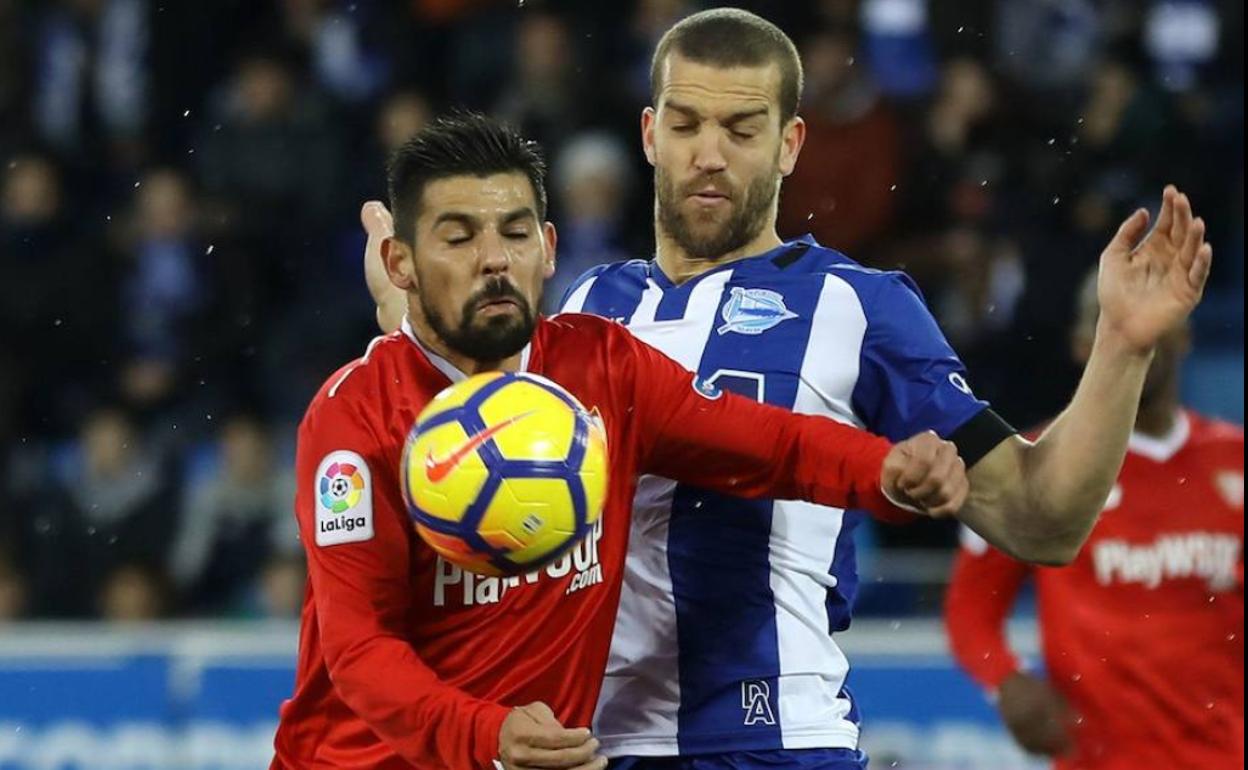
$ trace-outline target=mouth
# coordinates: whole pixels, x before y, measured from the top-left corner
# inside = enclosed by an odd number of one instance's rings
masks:
[[[510,298],[503,297],[486,300],[478,304],[477,309],[477,313],[488,314],[493,314],[509,312],[512,310],[519,310],[520,306],[518,302]]]
[[[691,194],[687,197],[704,206],[712,206],[729,203],[730,199],[728,195],[715,189],[704,189]]]

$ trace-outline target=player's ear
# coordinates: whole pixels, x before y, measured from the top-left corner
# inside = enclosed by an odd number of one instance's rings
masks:
[[[548,222],[543,223],[542,232],[544,247],[543,277],[548,280],[554,275],[556,268],[557,260],[556,256],[557,238],[557,234],[555,226],[552,222]]]
[[[794,169],[800,152],[805,140],[807,127],[803,119],[799,116],[794,116],[781,131],[781,147],[779,161],[779,169],[783,177],[790,175]]]
[[[654,143],[654,139],[657,116],[656,112],[653,107],[649,107],[644,108],[641,117],[641,133],[643,149],[646,157],[651,166],[656,165],[656,157]]]
[[[418,288],[414,268],[414,253],[411,247],[394,236],[390,236],[383,239],[381,246],[381,254],[390,282],[396,287],[405,291],[410,291]]]

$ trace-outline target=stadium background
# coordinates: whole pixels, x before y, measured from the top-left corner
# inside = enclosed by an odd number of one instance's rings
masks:
[[[375,330],[360,265],[359,203],[383,195],[384,154],[442,108],[462,104],[513,119],[547,148],[562,263],[548,299],[592,263],[651,254],[650,177],[635,136],[654,42],[674,20],[709,3],[446,0],[0,0],[0,597],[0,769],[262,768],[279,698],[289,690],[302,571],[289,508],[293,426],[322,378],[361,350]],[[1123,214],[1138,204],[1155,207],[1164,182],[1178,183],[1209,223],[1216,261],[1184,379],[1184,400],[1201,411],[1243,422],[1243,3],[1229,0],[812,0],[739,3],[779,23],[800,45],[808,75],[803,107],[811,137],[782,197],[781,236],[806,232],[868,264],[909,270],[972,373],[976,389],[1017,425],[1031,425],[1058,410],[1076,382],[1067,344],[1074,288]],[[956,531],[937,524],[863,533],[861,619],[847,641],[877,763],[930,770],[1023,767],[986,702],[950,665],[936,618]],[[1017,630],[1024,649],[1035,650],[1025,601]]]

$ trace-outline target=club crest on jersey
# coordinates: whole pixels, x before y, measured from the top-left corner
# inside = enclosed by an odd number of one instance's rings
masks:
[[[770,701],[770,688],[768,682],[764,680],[747,680],[742,682],[742,690],[741,705],[745,713],[744,720],[744,725],[748,726],[757,724],[770,725],[775,725],[776,721]]]
[[[797,315],[788,309],[781,294],[767,289],[748,289],[733,287],[730,292],[730,297],[721,310],[721,317],[724,322],[717,330],[718,334],[722,335],[732,332],[748,335],[758,335]]]

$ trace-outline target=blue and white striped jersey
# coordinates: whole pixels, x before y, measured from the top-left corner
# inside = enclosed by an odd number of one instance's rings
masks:
[[[858,582],[852,532],[865,514],[791,501],[745,500],[716,495],[657,477],[643,477],[638,484],[622,593],[609,663],[593,727],[608,756],[668,756],[787,748],[857,748],[859,713],[845,682],[849,666],[832,635],[847,628]],[[562,310],[586,312],[621,321],[636,335],[713,384],[801,413],[824,415],[899,440],[929,428],[946,437],[988,406],[971,394],[962,365],[942,335],[912,282],[902,274],[870,270],[806,237],[755,257],[727,263],[677,287],[651,262],[636,260],[597,267],[575,283],[562,303]]]

